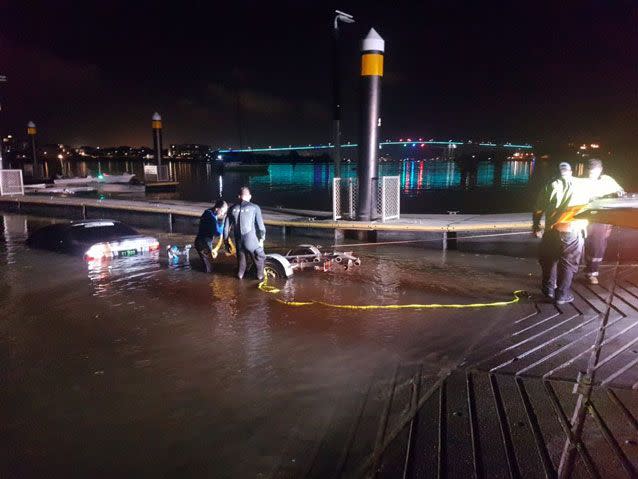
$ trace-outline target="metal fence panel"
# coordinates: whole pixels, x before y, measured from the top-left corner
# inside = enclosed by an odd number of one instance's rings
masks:
[[[144,165],[144,178],[146,182],[153,182],[170,181],[170,176],[169,172],[168,165]]]
[[[341,178],[333,178],[332,200],[333,210],[333,220],[335,221],[341,218]]]
[[[348,215],[350,219],[356,219],[357,210],[358,204],[358,180],[355,178],[348,178],[347,181],[348,208]]]
[[[374,197],[374,202],[376,217],[382,221],[400,218],[400,176],[386,176],[375,180],[376,185],[373,185]],[[333,217],[335,221],[339,219],[356,219],[358,206],[358,182],[357,178],[334,178],[332,191]]]
[[[380,194],[381,198],[381,217],[382,221],[393,219],[400,219],[400,176],[386,176],[382,177]]]
[[[4,170],[0,170],[0,196],[11,195],[24,195],[23,173],[22,170]]]

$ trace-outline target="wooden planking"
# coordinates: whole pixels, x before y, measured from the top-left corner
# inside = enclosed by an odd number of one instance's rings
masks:
[[[486,478],[503,479],[511,477],[505,445],[501,439],[501,432],[499,420],[489,374],[483,373],[471,373],[471,380],[475,410],[475,438],[478,445],[476,449],[476,468],[480,477]]]
[[[560,423],[542,380],[524,378],[517,378],[517,380],[522,386],[536,417],[538,429],[540,433],[554,472],[556,474],[560,461],[560,455],[562,447],[564,443],[565,436],[562,430]]]
[[[597,390],[593,392],[591,400],[591,413],[601,432],[612,449],[618,465],[629,475],[633,477],[638,477],[636,470],[633,464],[638,464],[638,444],[636,444],[636,431],[619,410],[615,406],[604,390]]]
[[[467,382],[466,374],[462,372],[451,374],[445,384],[445,406],[441,413],[445,420],[445,430],[442,435],[445,445],[445,457],[442,461],[443,476],[452,478],[461,477],[467,478],[476,477],[475,469],[469,406]]]
[[[412,452],[410,460],[408,464],[406,477],[415,479],[438,478],[438,469],[440,446],[439,442],[440,418],[440,407],[442,390],[440,389],[427,400],[417,414],[414,424],[414,437],[412,445]]]
[[[421,381],[422,368],[419,364],[400,367],[397,386],[395,390],[388,420],[387,430],[393,430],[398,424],[402,418],[410,414],[414,415]],[[413,423],[409,423],[400,433],[397,439],[393,441],[386,451],[382,454],[380,464],[377,470],[377,478],[388,478],[403,477],[409,445],[411,446],[410,429]]]

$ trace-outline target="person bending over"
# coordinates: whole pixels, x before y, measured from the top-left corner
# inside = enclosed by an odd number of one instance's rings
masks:
[[[206,209],[200,217],[199,229],[194,244],[197,251],[204,265],[204,268],[207,273],[213,272],[213,263],[220,252],[225,240],[224,231],[228,208],[227,203],[220,199],[215,202],[212,208]],[[228,252],[232,249],[232,245],[226,240],[226,248]]]

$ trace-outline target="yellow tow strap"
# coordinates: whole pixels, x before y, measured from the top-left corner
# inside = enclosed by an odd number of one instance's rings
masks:
[[[224,235],[220,236],[219,240],[215,247],[211,250],[211,255],[214,259],[218,257],[219,251],[223,245],[224,239],[223,241],[223,236]],[[231,239],[229,237],[228,241],[230,249],[230,255],[235,255],[236,251],[236,249]]]
[[[295,301],[288,301],[275,298],[276,301],[284,305],[297,307],[314,305],[318,305],[326,307],[342,309],[361,310],[400,309],[463,309],[504,306],[511,305],[519,302],[522,297],[529,297],[529,293],[523,290],[517,290],[513,292],[513,299],[506,301],[499,301],[487,303],[447,304],[432,303],[428,304],[407,304],[385,305],[359,305],[337,304],[321,301],[307,301],[303,302]],[[264,280],[258,284],[258,288],[262,291],[274,294],[279,293],[280,289],[267,284],[267,275]]]

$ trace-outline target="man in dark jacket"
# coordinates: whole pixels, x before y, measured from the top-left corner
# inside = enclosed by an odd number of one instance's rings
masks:
[[[239,197],[240,203],[232,206],[227,217],[226,226],[223,237],[228,238],[230,229],[232,227],[237,251],[238,268],[237,275],[241,280],[244,276],[247,265],[247,256],[249,256],[255,265],[257,272],[257,277],[260,281],[264,279],[264,271],[265,253],[263,248],[266,232],[265,226],[263,221],[260,207],[250,202],[251,198],[250,190],[246,187],[241,187]]]
[[[200,218],[198,234],[194,243],[197,251],[204,265],[204,268],[207,273],[213,272],[213,260],[217,258],[218,254],[222,248],[225,237],[224,231],[228,207],[227,203],[221,199],[216,201],[213,207],[205,210]],[[230,243],[226,242],[227,249]]]

